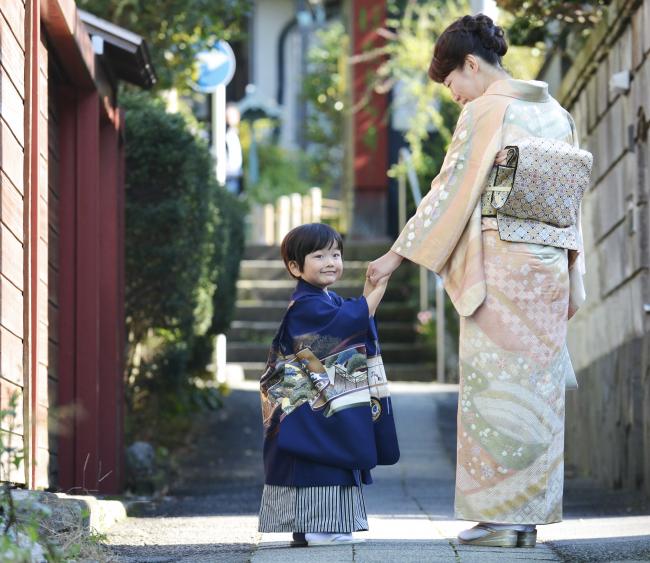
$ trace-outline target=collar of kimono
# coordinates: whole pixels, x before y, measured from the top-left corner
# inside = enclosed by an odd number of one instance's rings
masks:
[[[543,102],[549,100],[548,85],[546,82],[532,80],[504,79],[493,82],[487,89],[484,94],[492,94],[506,96],[533,102]]]
[[[300,278],[297,283],[296,287],[290,301],[294,301],[298,299],[303,296],[313,294],[322,295],[325,293],[323,289],[313,285],[307,282]]]

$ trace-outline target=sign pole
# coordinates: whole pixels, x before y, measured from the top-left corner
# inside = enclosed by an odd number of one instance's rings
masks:
[[[226,179],[226,145],[225,141],[226,131],[226,86],[222,84],[215,88],[212,94],[212,143],[213,155],[215,159],[215,169],[217,181],[222,185],[225,185]]]
[[[199,78],[195,87],[198,91],[211,95],[212,131],[211,139],[212,143],[212,153],[215,160],[215,173],[217,181],[224,186],[226,182],[226,85],[231,81],[235,71],[236,63],[234,52],[228,43],[224,41],[218,41],[212,50],[199,53],[197,57],[199,62]]]

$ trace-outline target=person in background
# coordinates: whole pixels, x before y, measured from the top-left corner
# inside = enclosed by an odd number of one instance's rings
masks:
[[[227,127],[225,140],[226,146],[226,187],[228,191],[236,195],[241,195],[243,192],[243,159],[241,143],[239,137],[239,125],[241,118],[238,108],[233,104],[228,104],[226,111],[226,119]]]

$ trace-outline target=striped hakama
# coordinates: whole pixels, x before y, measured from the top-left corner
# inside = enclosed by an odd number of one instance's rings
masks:
[[[366,511],[361,487],[353,486],[330,486],[300,487],[265,485],[263,490],[259,520],[259,531],[265,533],[285,532],[322,533],[348,533],[368,530],[368,525]]]

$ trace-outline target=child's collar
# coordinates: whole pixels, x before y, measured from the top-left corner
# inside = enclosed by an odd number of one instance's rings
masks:
[[[297,283],[296,288],[291,298],[292,302],[297,299],[306,295],[315,295],[313,294],[321,295],[323,294],[328,295],[328,292],[324,289],[313,285],[307,282],[300,278]]]

